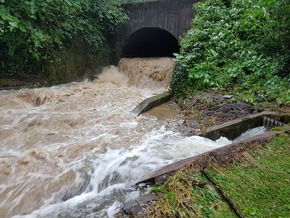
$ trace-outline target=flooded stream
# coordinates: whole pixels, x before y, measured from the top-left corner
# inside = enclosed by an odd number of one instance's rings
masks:
[[[1,217],[112,217],[120,204],[130,197],[130,186],[135,181],[169,163],[213,149],[228,143],[223,141],[215,142],[208,139],[195,136],[187,137],[175,130],[179,118],[169,116],[164,119],[158,119],[149,113],[138,116],[130,112],[141,101],[156,94],[167,90],[172,71],[173,60],[169,58],[161,58],[153,60],[137,59],[123,59],[120,63],[119,69],[115,67],[109,67],[94,81],[86,81],[45,88],[0,91],[0,205]]]

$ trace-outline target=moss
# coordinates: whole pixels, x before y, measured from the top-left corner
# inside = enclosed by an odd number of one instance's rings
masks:
[[[281,126],[278,126],[274,127],[270,130],[273,131],[286,131],[287,129],[285,127]]]

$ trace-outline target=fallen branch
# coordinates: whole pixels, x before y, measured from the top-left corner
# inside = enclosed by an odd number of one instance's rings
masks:
[[[202,174],[212,183],[222,196],[224,200],[225,200],[236,215],[240,218],[244,218],[244,217],[237,207],[234,204],[229,197],[227,197],[225,193],[223,191],[221,187],[206,173],[204,169],[201,169]]]

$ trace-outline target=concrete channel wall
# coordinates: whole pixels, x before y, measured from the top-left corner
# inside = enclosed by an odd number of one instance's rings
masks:
[[[163,167],[157,171],[146,177],[137,182],[137,184],[142,183],[153,183],[157,184],[161,181],[165,181],[169,176],[173,174],[178,170],[185,166],[190,166],[191,169],[198,170],[204,168],[211,164],[215,163],[219,164],[228,163],[232,161],[235,157],[239,155],[247,149],[257,147],[273,138],[275,135],[283,133],[285,131],[290,131],[290,127],[284,123],[284,131],[267,131],[266,133],[252,137],[243,141],[237,143],[233,143],[201,154],[181,160]],[[243,118],[230,121],[220,125],[214,126],[208,129],[202,136],[208,137],[211,139],[215,139],[221,136],[229,137],[230,138],[234,138],[233,135],[240,134],[249,128],[252,128],[263,125],[263,117],[267,116],[280,121],[290,121],[290,114],[279,115],[274,112],[264,112],[256,114],[250,115]]]

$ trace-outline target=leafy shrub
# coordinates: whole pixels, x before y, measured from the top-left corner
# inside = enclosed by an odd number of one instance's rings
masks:
[[[124,23],[127,18],[123,12],[118,1],[110,0],[46,0],[39,1],[33,0],[25,0],[21,1],[15,0],[0,0],[0,31],[1,35],[0,42],[1,47],[0,56],[0,64],[1,74],[24,74],[44,71],[52,65],[61,62],[65,52],[76,46],[83,45],[88,49],[88,56],[95,56],[106,44],[106,39],[107,35],[115,32],[120,24]]]
[[[282,37],[276,27],[282,24],[285,30],[290,26],[285,27],[285,22],[281,22],[275,14],[275,7],[278,7],[276,1],[272,0],[265,1],[253,0],[234,0],[230,1],[216,0],[205,0],[194,5],[197,13],[193,21],[193,28],[189,30],[181,42],[181,47],[180,54],[176,54],[176,63],[173,77],[171,85],[171,90],[176,97],[183,97],[194,91],[208,89],[233,91],[239,94],[246,92],[247,97],[252,104],[258,101],[281,99],[280,104],[289,103],[289,99],[283,98],[280,92],[269,86],[269,84],[279,84],[280,89],[289,93],[289,84],[286,79],[289,78],[289,68],[287,68],[287,61],[289,61],[289,36]],[[275,43],[271,40],[274,36],[281,41],[280,50],[269,50],[269,47],[275,47]],[[290,14],[289,4],[284,10]]]

